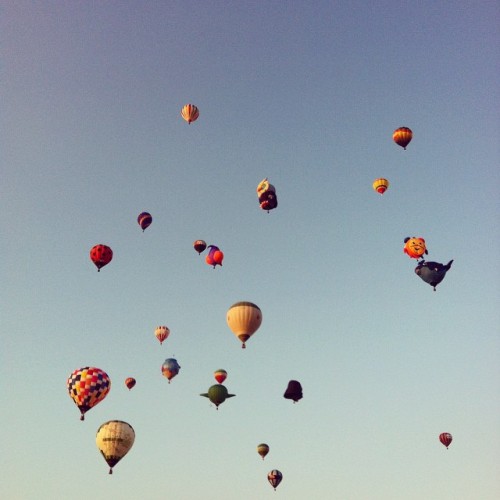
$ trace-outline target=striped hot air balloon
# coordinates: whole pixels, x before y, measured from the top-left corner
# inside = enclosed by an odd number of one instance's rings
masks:
[[[449,445],[451,444],[452,440],[453,439],[451,434],[447,432],[446,432],[439,434],[439,439],[442,444],[448,449]]]
[[[155,335],[158,340],[162,345],[163,341],[167,339],[170,333],[169,327],[165,326],[158,326],[155,330]]]
[[[246,347],[245,342],[257,331],[261,324],[262,320],[262,313],[259,307],[253,303],[244,301],[242,301],[232,305],[227,312],[226,319],[229,327],[233,333],[242,343],[242,348]]]
[[[389,182],[387,179],[383,178],[377,178],[373,183],[373,189],[378,193],[382,195],[383,195],[388,188],[389,186]]]
[[[188,122],[188,124],[197,120],[199,116],[199,110],[195,105],[191,104],[187,104],[182,108],[181,112],[181,116],[182,116],[184,120]]]
[[[407,127],[400,127],[393,132],[393,138],[394,142],[400,146],[405,150],[407,145],[409,144],[412,139],[413,134],[411,129]]]
[[[111,420],[101,425],[97,431],[96,438],[96,444],[103,457],[109,466],[109,474],[112,474],[112,469],[130,450],[135,440],[135,432],[131,425],[125,422],[118,420]]]

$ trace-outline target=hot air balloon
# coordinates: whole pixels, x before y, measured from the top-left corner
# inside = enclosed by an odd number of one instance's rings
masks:
[[[229,309],[226,316],[227,324],[233,333],[242,343],[242,348],[246,347],[245,343],[257,330],[260,326],[262,321],[262,314],[260,308],[256,305],[250,302],[243,301],[233,304]]]
[[[448,449],[448,448],[452,441],[452,435],[449,433],[445,432],[440,434],[439,437],[440,442]]]
[[[150,213],[146,212],[142,212],[138,217],[137,221],[143,231],[151,225],[152,221],[152,217]]]
[[[165,326],[158,326],[155,330],[155,336],[162,345],[163,341],[167,339],[170,333],[169,327]]]
[[[389,182],[387,179],[383,178],[377,178],[373,183],[373,188],[377,193],[381,194],[381,195],[385,193],[389,186]]]
[[[273,470],[268,473],[268,480],[275,490],[281,482],[283,477],[281,472],[278,470]]]
[[[411,258],[417,259],[422,258],[424,254],[429,254],[426,248],[426,244],[424,239],[420,237],[406,237],[404,240],[405,245],[404,248],[404,252]]]
[[[217,264],[218,265],[222,266],[222,263],[224,256],[223,252],[216,246],[214,245],[210,245],[208,246],[209,252],[205,259],[207,264],[213,266],[213,268],[215,268]]]
[[[265,457],[267,455],[269,451],[269,447],[267,444],[263,443],[262,443],[257,446],[258,455],[259,454],[262,458],[263,461]]]
[[[112,468],[130,451],[135,439],[135,433],[130,424],[119,420],[111,420],[101,425],[97,431],[96,438],[96,443],[99,450],[110,468],[108,473],[112,475]]]
[[[93,367],[84,367],[76,370],[67,378],[67,387],[69,394],[81,412],[80,420],[84,420],[85,413],[104,399],[110,390],[111,384],[109,376],[101,369]]]
[[[214,376],[216,380],[219,384],[221,384],[226,380],[227,376],[227,371],[223,369],[219,369],[214,372]]]
[[[207,245],[205,241],[203,240],[196,240],[193,245],[194,249],[200,254],[206,249]]]
[[[400,127],[393,132],[393,138],[394,142],[400,146],[405,150],[406,150],[406,146],[409,144],[412,139],[412,130],[407,127]]]
[[[132,377],[128,377],[127,379],[126,377],[125,383],[126,387],[130,390],[136,385],[136,380],[133,378]]]
[[[99,272],[101,268],[106,265],[112,260],[113,254],[111,248],[107,246],[102,244],[98,244],[93,247],[90,251],[90,258],[97,268]]]
[[[275,209],[278,205],[276,190],[274,186],[270,184],[267,178],[265,178],[258,184],[257,189],[258,198],[260,205],[260,207],[268,212],[273,209]]]
[[[215,384],[209,388],[207,393],[200,394],[200,396],[207,397],[216,407],[218,410],[218,406],[224,402],[227,398],[234,397],[236,394],[229,394],[227,389],[224,385],[220,384]]]
[[[195,105],[191,104],[187,104],[182,108],[181,112],[181,116],[182,116],[184,120],[188,122],[188,124],[197,120],[199,116],[199,111],[197,107]]]
[[[161,368],[163,376],[165,376],[168,380],[170,384],[171,379],[175,377],[179,372],[180,368],[181,368],[176,359],[172,358],[167,358],[169,359],[166,359]]]
[[[303,395],[302,388],[300,382],[299,382],[295,380],[290,380],[288,384],[288,386],[284,394],[284,398],[293,400],[294,402],[295,403],[302,399]]]
[[[445,265],[440,263],[429,261],[420,261],[415,269],[415,273],[424,281],[433,287],[434,291],[436,291],[436,287],[444,278],[447,272],[451,267],[453,260],[451,260]]]

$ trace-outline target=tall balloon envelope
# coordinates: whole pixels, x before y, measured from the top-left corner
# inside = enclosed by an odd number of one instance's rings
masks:
[[[214,377],[219,384],[221,384],[226,380],[227,376],[227,371],[223,369],[219,369],[214,372]]]
[[[265,178],[258,184],[257,189],[258,198],[260,205],[260,207],[268,212],[278,206],[278,202],[275,187],[271,184],[269,182],[267,178]]]
[[[161,344],[167,339],[170,333],[169,327],[165,326],[158,326],[155,330],[155,335],[158,340]]]
[[[132,377],[128,377],[127,379],[126,377],[125,383],[126,387],[130,390],[136,385],[136,380]]]
[[[257,451],[258,453],[262,458],[263,461],[265,457],[269,452],[269,447],[266,443],[262,443],[257,446]]]
[[[413,134],[411,129],[407,127],[400,127],[393,132],[393,138],[394,142],[400,146],[405,150],[406,150],[406,146],[409,144],[412,139]]]
[[[109,466],[109,474],[112,474],[112,469],[130,450],[135,440],[135,432],[131,425],[125,422],[118,420],[111,420],[101,425],[97,431],[96,438],[96,444],[103,457]]]
[[[383,178],[377,178],[373,183],[373,188],[377,193],[381,194],[381,195],[385,193],[389,186],[389,182],[387,179]]]
[[[84,367],[76,370],[69,376],[66,383],[68,392],[70,396],[81,412],[80,420],[84,420],[85,413],[102,401],[107,395],[111,386],[111,381],[108,375],[101,369],[94,367]]]
[[[447,432],[446,432],[439,434],[439,439],[442,444],[448,449],[449,445],[451,444],[452,440],[453,439],[451,434]]]
[[[276,490],[277,486],[281,483],[283,477],[282,473],[278,470],[273,470],[268,473],[268,480],[275,490]]]
[[[293,400],[294,403],[298,402],[303,396],[302,386],[301,386],[300,382],[299,382],[295,380],[290,380],[288,384],[287,388],[284,394],[284,398]]]
[[[93,247],[90,251],[90,258],[100,272],[100,269],[106,265],[111,261],[113,257],[113,253],[110,247],[102,244],[98,244]]]
[[[163,376],[165,376],[168,380],[170,384],[171,379],[175,377],[179,372],[180,368],[181,368],[176,359],[172,358],[167,358],[169,359],[166,359],[161,368]]]
[[[195,105],[191,104],[187,104],[182,108],[181,112],[181,116],[182,116],[184,120],[188,122],[188,124],[197,120],[199,116],[199,111],[197,107]]]
[[[152,217],[150,213],[146,212],[142,212],[138,217],[137,221],[143,231],[151,225],[152,221]]]
[[[227,312],[226,319],[229,327],[233,333],[242,343],[242,348],[246,347],[245,343],[259,328],[262,322],[262,313],[259,307],[253,303],[244,301],[242,301],[232,305]]]
[[[205,241],[203,240],[196,240],[193,244],[194,249],[200,254],[206,249],[207,245]]]

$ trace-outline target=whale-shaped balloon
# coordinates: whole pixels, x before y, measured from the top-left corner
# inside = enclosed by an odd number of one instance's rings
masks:
[[[439,263],[435,262],[431,262],[421,261],[415,269],[415,273],[424,281],[433,287],[434,291],[436,290],[436,286],[443,280],[447,272],[451,267],[453,260],[450,260],[446,265]]]

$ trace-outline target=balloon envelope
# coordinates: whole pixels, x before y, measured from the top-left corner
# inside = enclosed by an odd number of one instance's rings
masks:
[[[269,446],[266,444],[264,443],[262,443],[258,445],[257,448],[258,454],[262,457],[263,461],[265,457],[268,453],[269,451]]]
[[[400,127],[393,132],[393,138],[394,142],[400,146],[405,150],[406,150],[406,146],[409,144],[412,139],[412,134],[413,136],[412,130],[407,127]]]
[[[199,111],[197,107],[195,105],[191,104],[187,104],[182,108],[181,112],[181,116],[182,116],[184,120],[188,122],[188,124],[197,120],[199,116]]]
[[[227,324],[233,333],[242,343],[242,348],[246,347],[245,343],[259,328],[262,322],[262,313],[259,307],[253,303],[244,301],[233,304],[229,309],[226,315]]]
[[[415,273],[424,281],[433,287],[434,291],[436,290],[436,286],[443,281],[447,272],[451,267],[453,260],[451,260],[445,265],[440,263],[429,261],[421,261],[415,269]]]
[[[96,438],[96,445],[107,463],[110,467],[109,474],[112,474],[112,469],[130,450],[135,440],[135,433],[130,424],[119,420],[111,420],[101,425],[97,431]]]
[[[165,326],[158,326],[155,330],[155,336],[162,345],[163,341],[167,339],[170,333],[169,327]]]
[[[84,367],[76,370],[67,378],[67,388],[70,396],[81,412],[80,420],[84,420],[85,413],[102,401],[107,395],[111,386],[111,381],[108,375],[101,369],[94,367]]]
[[[219,384],[221,384],[226,380],[227,376],[227,371],[223,369],[219,369],[214,372],[214,377]]]
[[[175,377],[179,372],[180,368],[181,368],[176,359],[172,358],[167,358],[169,359],[166,359],[161,368],[163,376],[165,376],[168,380],[170,384],[171,379]]]
[[[440,434],[439,437],[440,442],[447,448],[448,448],[452,441],[452,435],[449,433],[445,432]]]
[[[283,476],[281,472],[278,470],[273,470],[268,473],[268,480],[275,490],[282,480]]]
[[[205,241],[203,240],[196,240],[193,244],[194,249],[200,254],[206,249],[207,245]]]
[[[288,384],[288,386],[284,394],[284,398],[293,400],[294,402],[295,403],[301,399],[302,399],[303,395],[302,388],[300,382],[299,382],[295,380],[290,380]]]
[[[145,229],[151,225],[152,221],[152,217],[150,213],[146,212],[142,212],[138,217],[137,221],[140,226],[144,232]]]
[[[111,248],[107,246],[102,244],[98,244],[93,247],[90,251],[90,258],[97,267],[98,271],[112,260],[113,254]]]
[[[373,183],[373,188],[377,193],[381,194],[381,195],[385,193],[389,186],[389,182],[387,179],[381,178],[377,178]]]
[[[131,389],[136,385],[136,380],[132,377],[128,377],[127,379],[126,377],[125,383],[126,387],[130,390]]]
[[[276,208],[278,206],[278,202],[275,187],[271,184],[269,182],[267,178],[266,178],[260,182],[257,187],[258,200],[262,209],[269,211]]]
[[[227,398],[234,397],[234,394],[229,394],[227,389],[224,385],[220,384],[215,384],[209,388],[207,393],[200,394],[200,396],[206,397],[217,407],[224,402]]]

